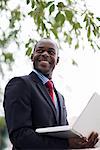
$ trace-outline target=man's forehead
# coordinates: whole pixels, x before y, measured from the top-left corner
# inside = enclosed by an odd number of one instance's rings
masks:
[[[58,48],[57,45],[53,40],[49,39],[43,39],[39,41],[38,41],[36,45],[36,47],[47,47],[45,46],[49,47],[48,46],[51,48],[57,49]]]

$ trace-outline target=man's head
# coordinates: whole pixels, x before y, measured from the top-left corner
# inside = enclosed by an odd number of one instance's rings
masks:
[[[58,62],[59,61],[58,52],[58,48],[56,43],[50,39],[41,39],[35,46],[31,59],[32,59],[34,68],[35,69],[39,71],[49,78],[51,78],[53,70]]]

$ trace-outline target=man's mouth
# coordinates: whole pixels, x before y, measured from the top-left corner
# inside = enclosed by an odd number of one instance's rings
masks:
[[[44,64],[49,64],[51,63],[47,60],[40,60],[38,61]]]
[[[46,67],[46,68],[50,66],[50,65],[49,61],[45,60],[40,60],[39,63],[40,66],[45,67]]]

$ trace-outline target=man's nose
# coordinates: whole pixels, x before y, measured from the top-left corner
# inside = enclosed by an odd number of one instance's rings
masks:
[[[41,54],[44,56],[48,57],[49,55],[48,51],[45,51]]]

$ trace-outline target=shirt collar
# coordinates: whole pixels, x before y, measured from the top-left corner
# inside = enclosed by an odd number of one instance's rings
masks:
[[[40,78],[44,85],[49,79],[48,78],[44,76],[41,72],[39,72],[35,69],[33,67],[33,72],[35,72],[39,78]]]

